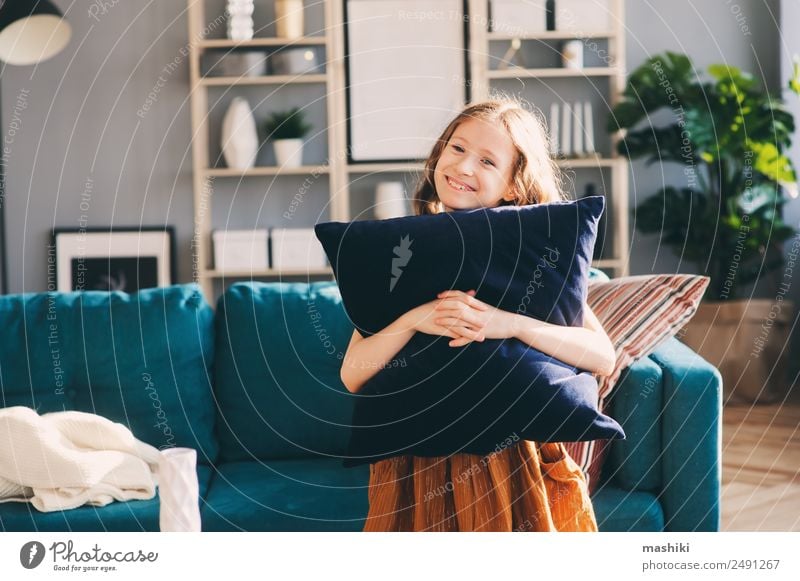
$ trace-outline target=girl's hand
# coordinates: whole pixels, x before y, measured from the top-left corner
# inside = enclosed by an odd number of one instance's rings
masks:
[[[449,329],[445,326],[438,323],[434,320],[442,313],[436,307],[443,302],[440,298],[423,304],[408,311],[403,316],[407,328],[427,334],[446,336],[455,339],[462,339],[466,338],[468,342],[472,340],[478,340],[479,334],[468,329]]]
[[[435,307],[438,314],[434,322],[458,333],[459,337],[450,342],[450,347],[462,346],[473,340],[483,341],[487,338],[492,339],[505,339],[513,336],[514,314],[487,304],[475,298],[475,291],[471,290],[465,293],[457,290],[449,290],[439,293],[438,297],[443,300]],[[477,334],[478,339],[473,338]]]

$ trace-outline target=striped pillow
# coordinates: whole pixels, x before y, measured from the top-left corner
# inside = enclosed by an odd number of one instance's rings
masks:
[[[602,413],[606,401],[624,370],[639,359],[648,355],[663,341],[672,336],[687,323],[694,314],[710,280],[707,276],[681,274],[661,274],[623,277],[607,281],[589,280],[587,303],[599,320],[615,347],[617,360],[614,372],[609,376],[598,376],[599,394],[599,408]],[[608,440],[597,440],[588,442],[564,443],[573,459],[580,465],[587,477],[591,494],[596,490],[600,474],[606,455]]]

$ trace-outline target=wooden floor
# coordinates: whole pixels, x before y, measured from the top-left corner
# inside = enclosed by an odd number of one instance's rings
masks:
[[[800,390],[794,389],[793,394],[780,403],[765,405],[725,404],[723,414],[722,531],[800,531]]]

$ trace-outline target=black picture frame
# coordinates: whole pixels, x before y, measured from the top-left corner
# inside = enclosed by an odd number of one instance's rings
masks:
[[[119,290],[130,294],[146,288],[170,286],[175,283],[177,270],[174,226],[91,227],[83,228],[61,227],[52,229],[48,252],[47,269],[48,289],[63,292],[90,290],[108,291]]]

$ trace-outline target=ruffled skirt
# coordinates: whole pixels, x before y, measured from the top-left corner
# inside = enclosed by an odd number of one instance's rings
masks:
[[[522,440],[513,445],[488,455],[457,454],[447,457],[398,456],[370,464],[369,501],[370,505],[364,531],[560,531],[564,532],[597,531],[596,520],[583,473],[561,443],[538,443]]]

